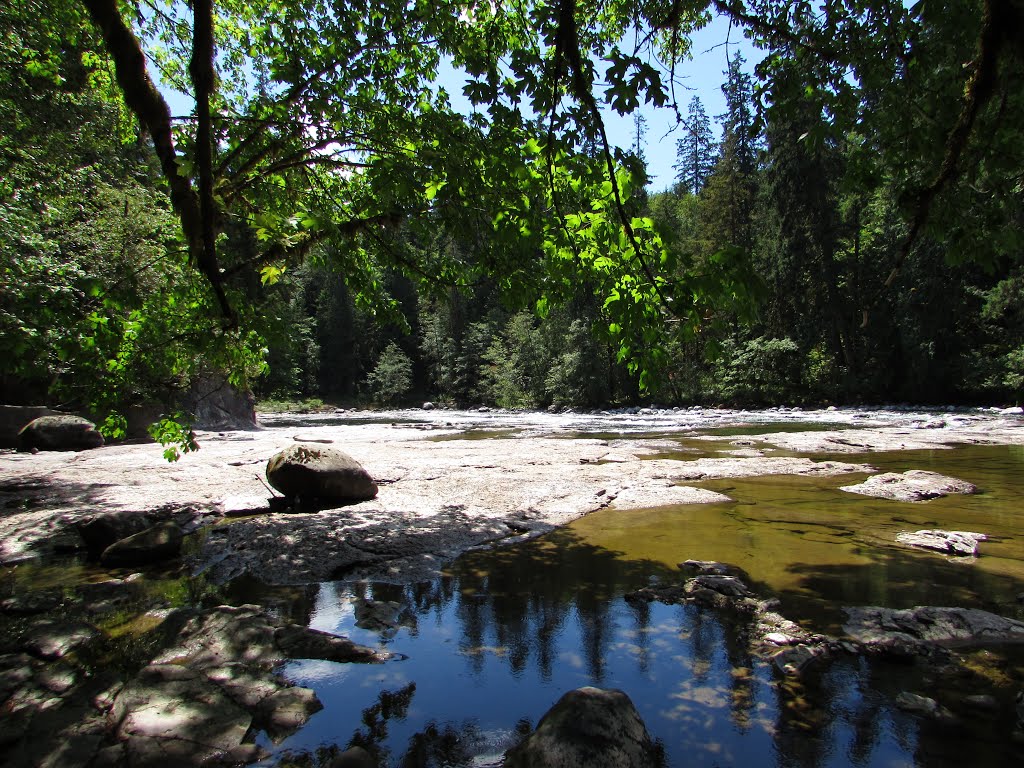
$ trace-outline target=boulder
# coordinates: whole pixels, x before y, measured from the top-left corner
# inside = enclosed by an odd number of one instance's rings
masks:
[[[194,426],[202,429],[215,430],[253,429],[257,426],[254,395],[250,391],[238,389],[229,383],[225,376],[216,374],[206,374],[198,377],[192,384],[183,401],[184,410],[192,415]]]
[[[104,443],[103,437],[97,430],[95,424],[81,417],[69,415],[52,415],[36,418],[23,427],[18,435],[19,440],[18,447],[19,451],[30,452],[34,450],[57,451],[79,451],[101,447]]]
[[[740,579],[734,576],[711,574],[703,574],[687,582],[686,587],[687,591],[691,592],[701,589],[708,589],[728,597],[740,598],[745,597],[750,597],[752,593]]]
[[[978,555],[978,542],[988,540],[985,534],[964,531],[920,530],[915,532],[902,532],[895,537],[898,542],[913,546],[932,550],[956,556],[973,557]]]
[[[506,753],[504,768],[645,768],[658,764],[659,755],[633,703],[623,691],[585,687],[567,693],[543,716],[534,732],[521,743]]]
[[[954,494],[973,494],[978,492],[977,487],[968,482],[924,470],[911,470],[904,473],[886,473],[872,476],[861,484],[841,487],[844,491],[898,501],[917,502]]]
[[[0,405],[0,448],[17,448],[19,443],[19,432],[30,422],[40,417],[61,414],[44,406],[30,406]]]
[[[276,454],[269,460],[266,473],[269,484],[288,498],[305,500],[314,499],[324,502],[352,503],[372,499],[377,495],[377,485],[363,467],[349,455],[339,450],[325,447],[295,444]]]
[[[144,565],[176,558],[180,555],[184,536],[182,529],[174,522],[166,521],[113,543],[102,552],[100,559],[104,565],[114,567]]]
[[[153,525],[153,521],[146,513],[132,512],[117,512],[89,517],[77,523],[75,527],[87,551],[89,557],[96,559],[109,547],[116,542],[146,530]]]

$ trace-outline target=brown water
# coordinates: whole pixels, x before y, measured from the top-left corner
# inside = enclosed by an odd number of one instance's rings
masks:
[[[672,568],[686,559],[717,560],[741,567],[759,592],[778,596],[789,613],[815,629],[836,631],[842,605],[880,605],[900,608],[926,604],[981,607],[1024,619],[1017,596],[1024,593],[1024,446],[967,446],[951,450],[910,451],[843,456],[844,460],[870,464],[882,471],[932,470],[977,484],[981,493],[913,503],[877,499],[839,490],[841,486],[860,483],[867,475],[832,477],[773,476],[692,483],[730,496],[729,503],[684,505],[626,512],[607,509],[578,520],[569,527],[584,543],[616,553],[624,560],[651,560]],[[896,543],[897,533],[929,528],[975,531],[989,535],[976,560],[951,558]]]

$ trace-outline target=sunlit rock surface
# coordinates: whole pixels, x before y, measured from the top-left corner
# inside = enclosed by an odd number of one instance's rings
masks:
[[[978,543],[988,539],[987,535],[979,533],[964,531],[920,530],[915,532],[904,532],[897,535],[895,539],[901,543],[916,547],[927,549],[959,557],[974,557],[978,555]]]
[[[898,501],[917,502],[955,494],[967,495],[977,493],[978,489],[971,483],[924,470],[912,470],[902,473],[887,473],[874,475],[861,484],[841,487],[844,491]]]

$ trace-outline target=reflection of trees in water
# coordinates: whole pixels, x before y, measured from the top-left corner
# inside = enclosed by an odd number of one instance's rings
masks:
[[[315,750],[296,753],[284,752],[278,764],[295,768],[328,768],[344,748],[360,747],[367,751],[378,766],[398,765],[402,768],[452,768],[475,765],[476,756],[489,751],[499,754],[530,732],[532,725],[524,720],[516,724],[514,732],[509,732],[504,740],[496,741],[481,729],[475,721],[468,720],[460,724],[427,722],[422,729],[411,736],[400,758],[394,759],[386,743],[389,737],[389,722],[405,720],[416,690],[415,682],[398,690],[380,692],[376,702],[362,711],[362,727],[353,734],[346,747],[338,745],[322,746]]]
[[[753,672],[755,661],[750,649],[750,640],[751,632],[750,621],[744,617],[716,614],[721,627],[721,634],[726,658],[730,671],[730,710],[733,722],[742,733],[750,726],[750,715],[756,703],[756,689],[757,679]]]
[[[614,634],[612,624],[612,598],[647,583],[653,572],[660,575],[672,572],[660,564],[620,561],[614,552],[582,544],[571,531],[561,530],[541,540],[506,549],[473,554],[460,560],[453,574],[458,580],[458,614],[462,627],[463,649],[473,651],[467,655],[474,673],[482,671],[484,658],[477,650],[490,644],[502,649],[514,675],[522,674],[532,659],[543,679],[550,679],[556,660],[555,641],[574,607],[581,633],[581,651],[589,673],[598,683],[606,676],[605,663]]]
[[[679,572],[654,563],[619,561],[615,553],[581,544],[568,530],[541,541],[510,549],[476,553],[459,560],[449,575],[413,586],[349,584],[352,598],[395,601],[423,623],[433,613],[438,621],[455,622],[460,649],[473,674],[482,675],[488,662],[505,665],[516,678],[533,667],[544,681],[557,675],[560,652],[578,652],[589,676],[597,685],[617,674],[607,662],[622,637],[614,625],[616,618],[627,616],[624,627],[634,645],[631,656],[644,678],[661,669],[668,654],[688,657],[694,671],[684,683],[708,686],[716,704],[706,705],[697,697],[686,701],[691,710],[679,721],[691,729],[701,727],[693,716],[723,718],[715,707],[728,706],[728,718],[741,735],[757,724],[772,730],[777,765],[796,768],[817,768],[833,760],[842,748],[850,765],[869,765],[895,749],[928,768],[955,764],[948,756],[979,765],[1009,764],[1022,755],[1010,745],[1007,733],[989,734],[982,761],[972,761],[969,746],[949,750],[949,729],[894,711],[893,700],[900,690],[924,691],[892,682],[892,670],[885,665],[851,657],[814,665],[798,679],[775,675],[772,714],[757,711],[767,705],[763,662],[751,652],[749,619],[731,612],[681,604],[672,615],[676,618],[652,628],[653,617],[666,614],[643,602],[619,603],[620,596],[657,578],[667,583],[682,578]],[[445,721],[440,711],[438,720],[425,723],[406,745],[390,744],[391,754],[382,764],[407,766],[466,765],[481,752],[484,735],[473,721]],[[351,742],[382,752],[389,720],[405,713],[386,696],[412,697],[412,687],[387,695],[364,712],[364,723]],[[578,629],[578,646],[565,648],[566,629],[575,619]],[[677,646],[664,655],[655,652],[666,639]],[[972,681],[973,691],[985,690],[983,682]]]
[[[650,636],[649,629],[651,625],[651,604],[647,601],[632,601],[627,603],[633,618],[634,643],[637,649],[636,658],[639,670],[646,676],[650,668]]]
[[[365,749],[377,758],[378,764],[386,763],[387,750],[383,745],[388,736],[388,722],[393,719],[404,720],[416,689],[416,684],[413,682],[396,691],[381,691],[376,702],[369,707],[363,710],[361,719],[364,727],[354,733],[349,742],[349,747],[358,746]]]

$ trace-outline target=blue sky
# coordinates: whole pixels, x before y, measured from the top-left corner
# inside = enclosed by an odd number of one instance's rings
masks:
[[[716,136],[720,133],[714,119],[725,112],[725,100],[721,89],[728,59],[740,51],[746,60],[745,68],[749,73],[763,57],[736,27],[730,29],[727,19],[716,17],[709,25],[694,35],[692,51],[693,59],[677,68],[677,76],[682,80],[682,89],[677,83],[676,94],[681,112],[685,116],[692,95],[698,95],[711,119]],[[670,108],[655,108],[651,105],[643,105],[641,111],[647,121],[647,144],[645,152],[651,182],[649,189],[656,192],[670,187],[674,183],[675,172],[672,168],[676,158],[676,140],[682,136],[682,127],[675,128],[676,116]],[[606,119],[610,142],[627,148],[632,145],[635,128],[632,116],[621,117],[610,111]]]
[[[730,29],[728,20],[717,16],[709,25],[694,35],[691,60],[677,67],[676,95],[681,113],[685,116],[692,96],[698,95],[712,121],[725,112],[725,100],[721,89],[728,58],[740,51],[746,60],[746,68],[749,73],[762,56],[736,28]],[[676,113],[669,107],[658,108],[646,103],[639,110],[647,121],[645,155],[647,160],[651,191],[661,191],[673,185],[675,173],[672,167],[676,159],[676,140],[682,136],[682,127],[676,127]],[[635,124],[633,115],[621,116],[609,108],[604,114],[610,142],[627,149],[634,144]],[[448,92],[453,108],[468,112],[472,109],[470,102],[461,95],[466,76],[443,63],[438,83]],[[716,135],[719,126],[713,125]]]

